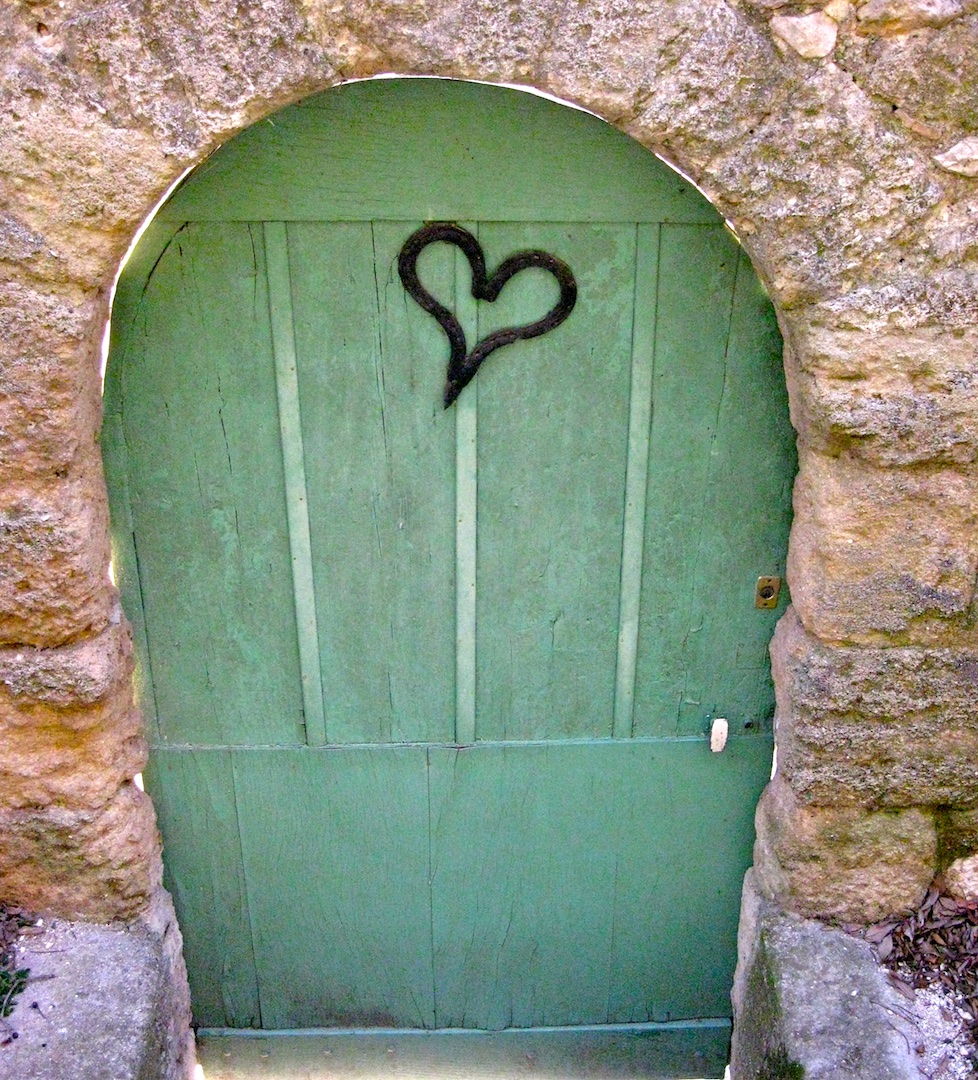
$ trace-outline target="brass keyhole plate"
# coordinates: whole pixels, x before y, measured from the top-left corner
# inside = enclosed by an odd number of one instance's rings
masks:
[[[776,608],[779,600],[781,581],[781,576],[760,576],[757,580],[755,592],[755,608],[764,609],[771,609]]]

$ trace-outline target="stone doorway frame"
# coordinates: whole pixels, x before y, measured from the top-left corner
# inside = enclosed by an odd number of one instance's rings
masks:
[[[141,0],[19,0],[5,9],[0,246],[0,494],[0,897],[66,917],[151,922],[170,933],[174,979],[180,980],[179,938],[160,879],[161,862],[152,806],[133,781],[146,757],[133,691],[128,630],[108,575],[107,509],[99,450],[101,349],[114,277],[136,231],[172,181],[236,132],[295,100],[349,79],[392,73],[476,79],[539,89],[604,117],[690,176],[736,230],[779,313],[799,463],[788,571],[793,601],[773,640],[779,773],[760,803],[754,878],[766,898],[802,915],[860,922],[913,906],[948,860],[978,850],[978,636],[974,608],[978,555],[978,138],[972,135],[978,92],[955,73],[978,67],[978,5],[970,0],[834,0],[801,5],[772,0],[580,1],[570,8],[557,0],[275,0],[154,6]]]

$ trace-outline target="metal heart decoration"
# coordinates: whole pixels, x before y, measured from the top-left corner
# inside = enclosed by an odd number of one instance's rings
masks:
[[[577,285],[572,271],[563,261],[548,253],[536,250],[518,252],[503,261],[491,277],[487,277],[484,252],[475,236],[454,223],[438,222],[425,225],[410,236],[401,250],[398,261],[399,274],[405,289],[420,306],[434,317],[448,337],[450,349],[443,403],[447,409],[475,375],[483,361],[495,350],[518,341],[543,335],[563,322],[574,308],[577,297]],[[554,276],[560,288],[560,299],[543,318],[528,324],[497,330],[481,340],[468,353],[464,332],[457,318],[428,292],[420,282],[416,264],[422,249],[435,242],[446,242],[458,246],[468,259],[472,273],[472,296],[478,300],[495,301],[508,281],[521,271],[533,267],[544,269]]]

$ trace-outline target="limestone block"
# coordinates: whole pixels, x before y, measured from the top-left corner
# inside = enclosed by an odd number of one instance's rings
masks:
[[[18,1000],[8,1023],[19,1037],[4,1047],[4,1069],[6,1076],[50,1080],[192,1080],[194,1060],[171,1035],[175,1020],[189,1026],[190,1010],[179,1007],[179,986],[167,966],[162,938],[143,926],[105,926],[89,923],[46,920],[39,934],[20,942],[19,958],[39,983]]]
[[[86,919],[102,922],[135,918],[145,909],[160,884],[161,866],[159,844],[153,808],[148,797],[131,783],[123,784],[104,808],[97,810],[69,810],[56,806],[44,808],[0,809],[0,900],[9,899],[27,907],[64,918]]]
[[[103,476],[94,465],[78,475],[36,486],[21,483],[0,489],[0,645],[11,644],[55,647],[99,632],[109,624],[115,600],[108,576],[109,552],[107,507]]]
[[[955,860],[944,870],[943,875],[946,891],[953,896],[972,903],[978,902],[978,854]]]
[[[978,650],[833,647],[808,635],[791,609],[777,626],[770,650],[777,698],[776,727],[779,771],[798,794],[811,804],[898,808],[925,805],[948,805],[962,808],[978,806],[978,714],[974,708],[978,689]]]
[[[99,342],[108,313],[104,297],[68,290],[43,289],[10,281],[0,281],[0,475],[6,484],[26,480],[42,483],[47,479],[67,476],[81,459],[95,461],[100,415],[98,372]]]
[[[6,695],[14,705],[43,703],[49,706],[70,709],[101,702],[128,680],[132,672],[133,656],[131,632],[116,604],[108,627],[97,637],[57,648],[42,649],[33,647],[0,647],[0,695]]]
[[[792,419],[804,444],[833,458],[842,455],[877,466],[968,465],[978,460],[978,371],[974,365],[978,347],[978,331],[973,325],[950,334],[947,327],[923,326],[910,328],[890,325],[885,317],[863,314],[863,327],[839,326],[853,318],[853,312],[813,312],[801,326],[795,325],[785,363],[792,378]],[[880,307],[899,308],[905,317],[921,304],[921,297],[892,293],[877,297]]]
[[[794,518],[788,561],[788,578],[796,611],[808,630],[822,639],[877,644],[977,644],[971,614],[978,563],[978,484],[970,469],[940,468],[913,470],[872,468],[847,456],[802,453],[794,491]]]
[[[936,155],[934,160],[948,171],[969,177],[978,177],[978,137],[970,136],[956,143],[943,153]]]
[[[941,857],[941,865],[946,866],[957,858],[969,856],[978,851],[978,809],[955,809],[946,810],[939,814],[937,822]]]
[[[939,28],[960,17],[965,11],[963,0],[867,0],[857,6],[856,16],[863,31],[887,34],[901,34],[925,27]]]
[[[824,13],[838,22],[841,22],[848,18],[853,9],[850,0],[831,0],[823,8]]]
[[[830,17],[822,12],[815,12],[809,15],[797,16],[774,16],[771,21],[771,29],[776,38],[806,59],[818,59],[829,55],[835,47],[838,30],[838,24]]]
[[[66,809],[97,810],[110,799],[122,783],[129,780],[145,766],[146,752],[141,720],[133,702],[131,646],[127,629],[117,623],[98,638],[60,649],[0,649],[0,808],[8,810],[50,805]]]
[[[853,36],[847,41],[846,66],[870,94],[897,105],[917,118],[939,129],[943,148],[974,131],[974,118],[978,110],[978,81],[961,74],[974,71],[978,63],[978,5],[968,0],[968,13],[936,32],[928,31],[877,37],[876,32]],[[934,268],[938,278],[950,269],[949,263]],[[909,263],[913,253],[906,249],[903,254]],[[931,232],[938,223],[936,219],[926,231]]]
[[[911,1048],[919,1041],[904,1001],[890,982],[867,943],[817,922],[798,918],[758,895],[752,871],[748,871],[744,884],[738,939],[738,962],[732,995],[734,1018],[731,1064],[731,1080],[782,1080],[801,1076],[808,1080],[920,1080],[919,1059]]]
[[[936,871],[937,839],[933,815],[919,809],[874,812],[861,809],[807,806],[798,799],[780,771],[763,793],[756,813],[755,875],[762,895],[803,916],[867,924],[896,913],[910,911],[920,904]]]

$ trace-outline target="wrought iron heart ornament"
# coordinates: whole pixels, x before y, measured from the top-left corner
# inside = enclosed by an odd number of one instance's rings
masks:
[[[434,317],[448,337],[450,350],[444,393],[444,404],[447,409],[475,375],[483,361],[495,350],[518,341],[543,335],[563,322],[574,308],[577,297],[577,283],[568,265],[551,254],[537,250],[519,252],[505,259],[491,277],[487,277],[484,251],[474,235],[454,223],[437,222],[423,226],[408,238],[399,254],[398,269],[404,288],[420,306]],[[554,276],[560,288],[560,297],[555,306],[541,319],[525,325],[500,329],[482,339],[468,353],[464,332],[457,318],[428,292],[420,282],[416,264],[422,249],[435,242],[446,242],[458,246],[468,259],[472,273],[472,296],[478,300],[495,301],[508,281],[524,269],[535,267],[546,270]]]

